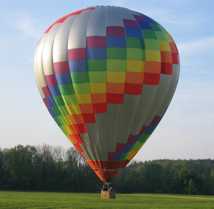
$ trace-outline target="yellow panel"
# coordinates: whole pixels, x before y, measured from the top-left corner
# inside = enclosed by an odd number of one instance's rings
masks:
[[[69,135],[73,133],[73,131],[71,130],[72,129],[67,126],[64,126],[64,129],[66,133],[66,135]]]
[[[139,60],[127,60],[127,71],[130,72],[143,72],[144,70],[144,62]]]
[[[80,104],[88,104],[92,102],[90,94],[77,94],[78,102]]]
[[[170,51],[170,49],[169,42],[167,41],[161,41],[160,43],[160,47],[161,51]]]
[[[145,55],[147,61],[160,61],[160,51],[152,50],[146,50]]]
[[[104,83],[91,83],[90,85],[92,93],[105,93],[106,91],[106,84]]]
[[[72,114],[80,114],[81,113],[79,107],[79,105],[77,104],[73,104],[68,106],[70,107],[70,108],[72,112]]]
[[[125,73],[121,72],[109,72],[108,70],[107,75],[107,81],[113,83],[124,83],[125,81]]]
[[[137,153],[139,149],[133,149],[135,150],[131,150],[131,152],[129,152],[126,158],[127,160],[131,160]]]

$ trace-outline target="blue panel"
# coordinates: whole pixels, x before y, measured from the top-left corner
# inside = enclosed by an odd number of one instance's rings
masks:
[[[124,38],[112,36],[108,36],[107,39],[107,47],[109,48],[114,47],[125,48],[126,46],[126,42]]]
[[[54,104],[54,102],[51,96],[50,96],[46,97],[47,104],[46,102],[48,110],[51,110]]]
[[[124,155],[126,153],[132,148],[133,144],[127,144],[122,151]]]
[[[153,23],[154,25],[155,22],[153,20],[145,16],[143,20],[141,20],[138,22],[142,29],[151,29]]]
[[[137,27],[135,28],[131,27],[127,27],[125,28],[126,34],[127,36],[132,37],[141,37],[141,32]]]
[[[87,71],[87,67],[86,62],[85,60],[69,60],[69,66],[70,72],[82,72]]]
[[[148,127],[145,129],[145,133],[148,134],[152,134],[153,130],[157,127],[155,126],[150,126],[152,127]]]
[[[139,24],[142,29],[151,29],[151,24],[149,22],[141,21],[140,20]]]
[[[55,74],[57,82],[60,84],[67,84],[72,82],[70,77],[70,73],[68,72],[61,74]]]
[[[124,148],[118,153],[116,153],[116,155],[112,158],[115,160],[120,160],[123,155],[125,154],[132,148],[133,144],[126,144]]]
[[[50,91],[52,96],[59,96],[60,94],[58,87],[55,85],[53,86],[48,86],[48,87]]]
[[[106,59],[107,55],[106,50],[106,48],[87,48],[87,58],[90,59]]]

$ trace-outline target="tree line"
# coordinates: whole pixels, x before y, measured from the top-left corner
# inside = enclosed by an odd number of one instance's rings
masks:
[[[99,192],[101,187],[101,183],[77,152],[72,148],[65,150],[60,147],[54,147],[47,145],[37,146],[25,146],[19,145],[9,149],[0,149],[0,190],[14,190],[37,191],[56,191],[79,192]],[[188,194],[214,194],[214,160],[158,160],[142,162],[131,162],[128,167],[122,170],[119,176],[116,177],[111,181],[118,192],[131,193],[165,193]]]

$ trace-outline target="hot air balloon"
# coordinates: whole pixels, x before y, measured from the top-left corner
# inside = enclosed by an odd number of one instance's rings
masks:
[[[38,44],[36,51],[34,64],[36,79],[41,96],[50,114],[71,142],[102,182],[109,182],[113,176],[117,175],[120,169],[124,168],[146,142],[162,118],[174,94],[179,76],[179,56],[177,47],[169,33],[158,23],[144,14],[124,8],[109,6],[96,6],[73,12],[55,21],[45,32]]]

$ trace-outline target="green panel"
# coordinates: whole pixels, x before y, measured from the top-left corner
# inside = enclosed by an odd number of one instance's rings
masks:
[[[162,30],[159,24],[157,23],[153,23],[151,27],[152,27],[153,30],[157,31],[161,31]]]
[[[59,112],[58,106],[57,108],[55,104],[52,108],[52,110],[54,113],[54,117],[58,117],[56,116],[60,115],[60,110]]]
[[[62,106],[61,105],[60,110],[63,115],[67,115],[68,114],[68,110],[67,110],[66,106]]]
[[[144,39],[146,50],[152,49],[153,50],[160,50],[160,41],[159,40],[151,39]]]
[[[127,44],[126,42],[127,48],[142,48],[143,47],[141,42],[139,38],[129,38],[131,37],[127,38]]]
[[[168,40],[169,39],[168,34],[161,31],[160,32],[158,31],[155,32],[157,38],[161,40]]]
[[[143,49],[137,48],[127,48],[127,59],[134,59],[141,60],[143,59],[144,61],[145,57],[145,53]]]
[[[126,59],[126,48],[107,48],[107,55],[108,59]]]
[[[59,88],[60,92],[64,95],[69,95],[74,93],[74,89],[73,88],[72,83],[69,84],[59,85]]]
[[[107,67],[108,71],[115,71],[113,72],[117,71],[121,72],[122,70],[122,72],[126,71],[126,60],[118,60],[120,59],[116,60],[112,60],[108,59],[107,62]]]
[[[74,98],[70,95],[65,95],[64,98],[67,104],[73,104],[72,98]]]
[[[90,87],[88,83],[84,84],[75,84],[74,82],[74,87],[76,92],[79,94],[89,94],[90,92]]]
[[[150,135],[149,134],[145,134],[144,132],[143,136],[140,137],[138,141],[140,142],[138,143],[143,143],[148,139]]]
[[[72,102],[72,104],[78,104],[78,102],[76,96],[77,95],[71,95],[70,98]]]
[[[57,106],[63,106],[64,104],[64,102],[61,96],[55,96],[54,98],[55,102],[56,100]]]
[[[144,38],[156,39],[157,38],[155,32],[152,30],[143,30]]]
[[[72,72],[71,75],[72,77],[72,81],[76,83],[84,83],[89,81],[89,79],[88,72]]]
[[[107,78],[106,72],[89,72],[90,83],[105,83]]]
[[[88,60],[88,70],[91,71],[106,71],[106,60]]]

